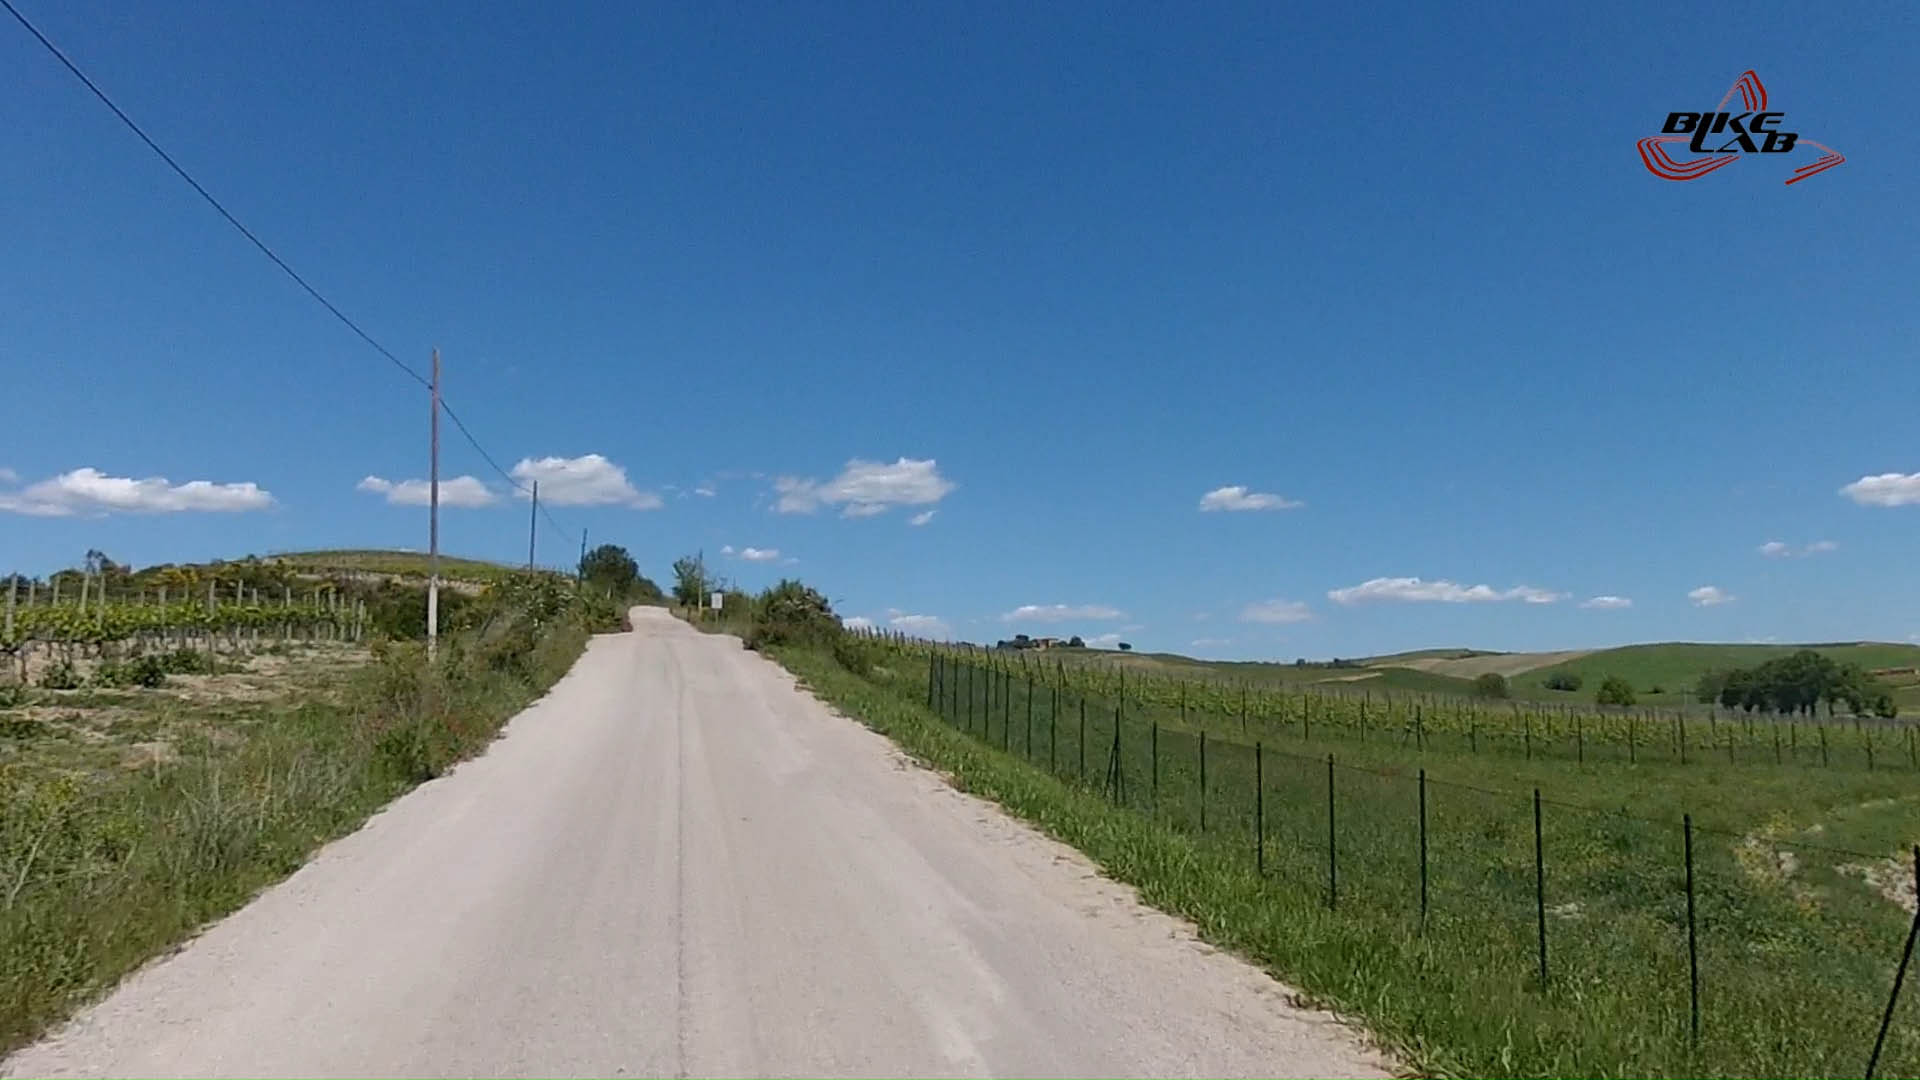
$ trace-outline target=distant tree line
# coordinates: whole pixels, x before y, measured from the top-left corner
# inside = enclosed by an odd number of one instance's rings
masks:
[[[1774,659],[1750,668],[1710,671],[1702,675],[1695,689],[1696,700],[1750,712],[1758,709],[1811,715],[1819,703],[1825,702],[1830,717],[1838,704],[1844,703],[1853,715],[1872,715],[1890,719],[1899,715],[1891,691],[1854,663],[1840,663],[1808,648]]]

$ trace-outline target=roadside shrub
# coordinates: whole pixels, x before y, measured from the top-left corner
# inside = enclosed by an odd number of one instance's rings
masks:
[[[753,622],[744,639],[746,647],[757,650],[770,645],[813,643],[837,640],[841,632],[841,626],[824,595],[796,580],[785,579],[761,594],[753,602]]]
[[[82,679],[71,661],[63,659],[50,667],[41,675],[40,686],[47,689],[60,690],[68,690],[79,689],[82,685]]]
[[[1578,674],[1567,672],[1556,672],[1545,679],[1542,685],[1551,690],[1569,692],[1577,691],[1583,686],[1583,680]]]
[[[160,659],[152,656],[145,656],[124,662],[103,662],[95,670],[89,681],[91,685],[99,687],[121,688],[135,686],[146,688],[157,688],[165,684],[167,671]]]
[[[165,653],[155,654],[154,658],[164,673],[171,674],[208,674],[213,671],[209,655],[193,649],[179,648]]]
[[[845,670],[864,678],[871,674],[873,667],[872,659],[865,645],[850,634],[841,633],[835,637],[832,647],[834,658]]]

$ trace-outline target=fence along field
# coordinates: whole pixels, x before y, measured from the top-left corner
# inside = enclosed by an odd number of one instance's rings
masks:
[[[1506,1039],[1532,1039],[1562,1074],[1684,1075],[1717,1074],[1860,1075],[1870,1060],[1881,1075],[1920,1075],[1920,1014],[1910,997],[1889,1000],[1920,918],[1912,913],[1920,872],[1911,777],[1906,771],[1823,768],[1803,749],[1792,765],[1760,735],[1736,744],[1732,764],[1673,741],[1638,744],[1627,716],[1572,731],[1542,721],[1529,759],[1526,710],[1427,713],[1424,702],[1360,705],[1347,699],[1240,695],[1232,689],[1109,679],[1106,673],[880,636],[869,641],[883,659],[872,676],[979,739],[1238,860],[1277,894],[1310,901],[1370,926],[1419,958],[1421,988],[1377,987],[1431,999],[1435,1025],[1507,1023]],[[1825,785],[1814,800],[1845,807],[1826,823],[1795,830],[1786,821],[1811,784]],[[1705,806],[1690,814],[1683,801],[1696,795]]]
[[[1599,762],[1703,764],[1767,762],[1829,768],[1920,770],[1920,726],[1909,720],[1731,711],[1701,706],[1696,709],[1642,709],[1528,701],[1492,702],[1413,692],[1380,694],[1210,679],[1183,679],[1107,667],[1084,660],[1046,664],[1016,653],[1019,665],[1052,667],[1052,677],[1095,697],[1116,699],[1123,687],[1129,702],[1188,716],[1186,723],[1243,739],[1294,737],[1408,744],[1423,749]]]

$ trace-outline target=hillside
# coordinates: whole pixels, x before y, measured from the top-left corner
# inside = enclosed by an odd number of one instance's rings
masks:
[[[1800,645],[1687,643],[1642,644],[1584,653],[1563,661],[1532,669],[1509,680],[1514,695],[1553,701],[1588,694],[1609,673],[1626,679],[1643,701],[1653,705],[1678,704],[1691,700],[1691,692],[1701,675],[1709,671],[1749,667],[1808,647],[1839,662],[1854,663],[1867,670],[1920,667],[1920,645],[1865,642]],[[1920,700],[1920,689],[1911,675],[1882,678],[1896,689],[1903,705]],[[1574,674],[1583,680],[1582,690],[1573,694],[1547,690],[1544,682],[1559,673]]]

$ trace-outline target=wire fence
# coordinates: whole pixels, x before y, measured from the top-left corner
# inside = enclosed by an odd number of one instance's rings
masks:
[[[1920,919],[1879,900],[1849,904],[1823,883],[1889,862],[1887,855],[1698,828],[1688,814],[1668,821],[1556,799],[1550,791],[1509,792],[1448,781],[1423,769],[1363,767],[1218,733],[1234,716],[1193,716],[1180,728],[1129,710],[1126,700],[1088,695],[1032,672],[930,649],[908,688],[955,728],[1237,859],[1274,881],[1316,890],[1326,908],[1411,919],[1419,934],[1469,943],[1478,962],[1577,1007],[1605,996],[1611,1022],[1633,1022],[1643,1038],[1699,1047],[1709,1041],[1735,1059],[1785,1062],[1802,1074],[1920,1074],[1920,1012],[1899,995]],[[1920,896],[1920,847],[1909,873]]]

